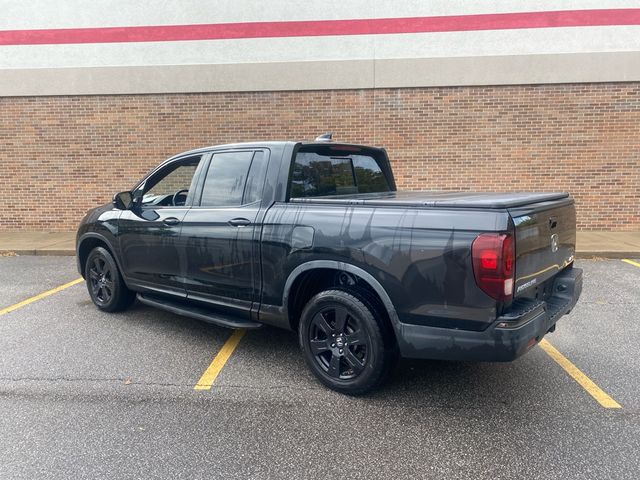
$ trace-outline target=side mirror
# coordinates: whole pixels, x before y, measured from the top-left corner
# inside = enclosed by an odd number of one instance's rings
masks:
[[[133,198],[132,193],[128,191],[124,191],[116,194],[113,197],[113,204],[116,209],[125,210],[130,209],[133,203]]]

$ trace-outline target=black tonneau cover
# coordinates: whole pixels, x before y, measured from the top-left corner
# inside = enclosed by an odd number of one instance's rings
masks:
[[[378,206],[434,207],[500,209],[513,208],[531,204],[559,200],[570,197],[567,193],[542,192],[538,193],[520,192],[501,193],[479,192],[420,191],[396,191],[383,193],[339,195],[303,198],[291,198],[292,202],[332,203],[357,205]]]

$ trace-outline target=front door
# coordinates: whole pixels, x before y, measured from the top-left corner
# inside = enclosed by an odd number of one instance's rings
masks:
[[[185,296],[183,276],[185,262],[184,249],[180,242],[180,233],[182,222],[190,207],[195,189],[196,172],[202,156],[193,156],[171,162],[150,175],[134,192],[134,204],[132,208],[123,212],[119,220],[119,244],[123,259],[123,270],[128,282],[135,285],[149,290]]]
[[[237,315],[249,317],[252,304],[259,290],[259,240],[260,230],[256,223],[260,211],[262,192],[268,159],[267,151],[247,151],[218,152],[213,154],[206,172],[200,198],[187,213],[182,223],[182,237],[185,244],[188,262],[185,282],[188,298],[214,305],[219,309],[228,310]]]

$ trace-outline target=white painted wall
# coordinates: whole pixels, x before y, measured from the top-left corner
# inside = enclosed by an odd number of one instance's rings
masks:
[[[146,0],[142,1],[126,0],[0,0],[0,30],[18,29],[94,27],[100,26],[163,25],[204,23],[336,19],[426,16],[568,10],[582,9],[639,8],[639,2],[631,0],[398,0],[175,0]]]
[[[390,86],[504,84],[640,80],[640,26],[606,26],[407,34],[161,42],[58,45],[0,45],[0,95],[24,95],[106,93],[139,93],[192,91],[351,88]],[[640,2],[625,0],[569,0],[565,1],[499,0],[437,0],[433,1],[349,0],[299,1],[212,0],[148,1],[114,0],[14,1],[0,0],[0,30],[16,30],[198,24],[267,21],[321,20],[459,15],[563,10],[640,8]],[[238,81],[239,72],[249,76]],[[189,77],[198,72],[199,79]]]

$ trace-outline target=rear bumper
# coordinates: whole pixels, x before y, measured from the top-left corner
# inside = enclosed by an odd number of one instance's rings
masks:
[[[577,268],[569,268],[556,276],[553,287],[553,294],[547,301],[527,300],[517,300],[508,313],[500,317],[484,331],[459,330],[406,324],[401,324],[398,340],[402,356],[409,358],[435,359],[465,361],[511,361],[522,355],[541,340],[548,331],[553,328],[560,317],[570,312],[575,305],[582,291],[582,270]]]

